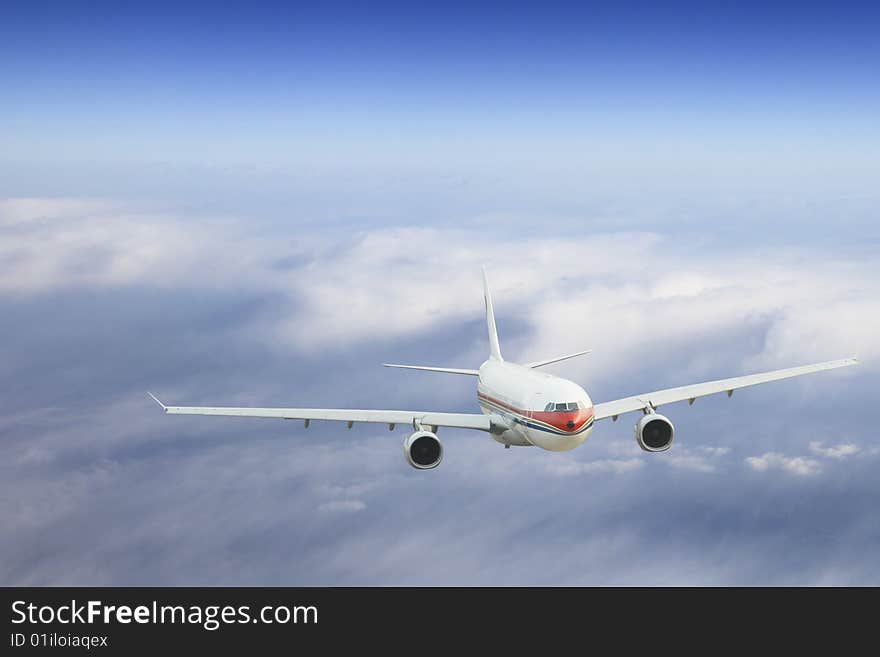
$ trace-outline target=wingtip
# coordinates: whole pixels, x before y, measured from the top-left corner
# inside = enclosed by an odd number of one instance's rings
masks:
[[[154,395],[150,392],[148,390],[147,394],[164,410],[167,411],[167,407]]]

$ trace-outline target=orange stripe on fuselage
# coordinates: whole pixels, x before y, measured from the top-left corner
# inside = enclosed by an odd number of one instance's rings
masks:
[[[562,431],[576,432],[592,419],[594,410],[590,409],[578,409],[574,411],[529,411],[529,416],[532,420],[542,422]]]
[[[560,431],[573,433],[579,430],[593,418],[593,409],[578,409],[574,411],[535,411],[519,409],[507,403],[484,394],[478,393],[478,397],[490,402],[528,419],[548,425]],[[570,421],[572,425],[568,426]]]

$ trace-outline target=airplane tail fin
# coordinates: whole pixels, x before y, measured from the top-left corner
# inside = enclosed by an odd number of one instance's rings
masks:
[[[481,267],[482,271],[487,324],[490,352],[490,358],[502,361],[503,359],[501,354],[496,325],[491,295],[490,293],[488,279],[485,267]]]

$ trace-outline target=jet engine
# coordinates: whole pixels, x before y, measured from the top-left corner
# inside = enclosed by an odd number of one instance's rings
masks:
[[[424,430],[420,430],[413,433],[405,439],[403,446],[406,459],[411,466],[418,469],[431,469],[437,467],[442,460],[443,452],[442,445],[434,432]]]
[[[656,413],[649,413],[644,415],[635,426],[635,439],[642,450],[653,452],[661,452],[670,449],[674,434],[674,427],[668,418]]]

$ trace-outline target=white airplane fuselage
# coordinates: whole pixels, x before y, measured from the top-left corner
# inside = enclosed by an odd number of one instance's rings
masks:
[[[593,427],[593,404],[585,390],[574,382],[514,363],[490,358],[480,366],[478,378],[478,402],[483,413],[501,415],[508,423],[510,428],[502,434],[492,434],[495,440],[506,445],[529,446],[533,445],[551,451],[566,451],[577,447],[588,437]]]

